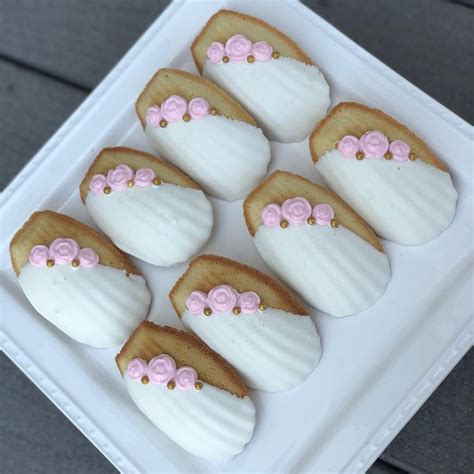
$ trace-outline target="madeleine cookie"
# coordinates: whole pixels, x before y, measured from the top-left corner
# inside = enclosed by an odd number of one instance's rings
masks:
[[[281,142],[299,142],[304,140],[316,122],[323,118],[330,104],[329,87],[320,70],[292,39],[260,19],[232,11],[222,10],[211,17],[194,41],[191,49],[196,65],[203,76],[215,82],[245,106],[255,118],[269,139]]]
[[[209,194],[223,200],[232,201],[243,199],[254,186],[265,176],[271,155],[269,142],[250,115],[234,100],[226,93],[214,84],[193,74],[173,69],[160,69],[149,82],[136,102],[136,110],[145,131],[158,153],[188,174],[193,179]]]
[[[89,169],[80,186],[81,201],[85,204],[97,225],[107,234],[120,249],[146,262],[160,266],[169,266],[186,261],[200,249],[210,237],[213,224],[212,206],[202,190],[190,179],[180,171],[163,160],[144,152],[124,147],[103,149]]]
[[[180,446],[191,454],[209,460],[218,461],[227,460],[241,452],[252,436],[255,423],[255,408],[246,388],[233,368],[222,358],[196,337],[186,332],[169,327],[156,325],[150,322],[143,322],[138,327],[117,356],[116,362],[126,384],[129,394],[138,407],[152,422],[158,428]]]
[[[381,111],[357,103],[345,102],[337,105],[323,121],[314,130],[308,142],[315,167],[327,185],[349,203],[373,228],[379,236],[400,244],[415,245],[423,244],[433,239],[449,226],[455,214],[457,194],[445,164],[433,154],[427,145],[406,127]]]
[[[112,347],[123,343],[139,322],[146,318],[151,301],[151,295],[144,278],[134,265],[111,242],[89,227],[67,216],[50,211],[35,212],[13,238],[10,244],[12,265],[25,295],[40,314],[72,338],[82,343],[97,347]]]
[[[292,287],[311,305],[333,316],[340,317],[357,313],[370,307],[381,297],[390,278],[389,262],[381,244],[372,230],[348,205],[332,192],[300,176],[283,171],[275,171],[244,200],[244,215],[248,229],[260,254],[270,268]]]
[[[305,309],[291,293],[277,281],[255,269],[223,257],[212,255],[196,257],[170,292],[170,299],[176,312],[184,324],[237,369],[248,386],[260,390],[275,392],[289,389],[303,382],[317,365],[321,354],[321,345],[316,327]]]

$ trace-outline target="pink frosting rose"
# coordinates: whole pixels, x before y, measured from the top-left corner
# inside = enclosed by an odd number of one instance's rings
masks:
[[[340,153],[344,156],[350,158],[355,158],[356,153],[359,151],[359,141],[356,137],[351,135],[347,135],[342,138],[338,143],[337,148]]]
[[[32,266],[37,267],[41,267],[46,266],[47,260],[51,258],[50,252],[47,246],[43,245],[35,245],[31,250],[29,256],[29,261]]]
[[[404,161],[408,160],[410,152],[410,148],[408,144],[400,140],[394,140],[390,145],[389,150],[392,154],[394,160],[399,161]]]
[[[213,312],[219,313],[232,311],[233,307],[235,307],[237,302],[238,294],[230,285],[220,285],[213,288],[208,294],[207,299],[207,303]]]
[[[263,209],[261,214],[263,222],[265,226],[274,227],[279,226],[281,221],[281,209],[279,205],[275,204],[269,204]]]
[[[106,185],[106,177],[102,174],[97,174],[92,177],[92,178],[89,185],[89,188],[94,194],[99,195],[103,194],[103,190]]]
[[[187,366],[183,366],[176,371],[175,380],[177,388],[183,390],[189,390],[194,388],[194,386],[198,379],[197,373],[195,369]]]
[[[267,43],[268,42],[262,41],[258,41],[252,44],[252,54],[255,58],[256,60],[261,61],[267,61],[271,59],[273,50],[272,46]]]
[[[360,138],[359,143],[360,149],[364,152],[365,158],[373,159],[377,159],[382,158],[389,148],[389,142],[386,136],[382,132],[378,131],[368,131]]]
[[[147,375],[147,363],[144,359],[140,358],[135,358],[128,363],[127,369],[127,373],[130,378],[134,380],[140,380],[143,376]]]
[[[75,240],[68,238],[56,238],[51,244],[49,249],[52,257],[53,257],[56,264],[69,264],[78,256],[79,252],[79,246]]]
[[[255,313],[258,309],[258,307],[261,301],[259,295],[252,291],[241,293],[238,300],[238,305],[240,308],[242,313],[247,314]]]
[[[189,102],[188,107],[188,111],[192,119],[199,120],[209,115],[210,106],[207,100],[203,98],[194,98]]]
[[[186,298],[185,303],[186,307],[190,314],[196,315],[201,314],[204,310],[206,306],[207,296],[204,292],[197,290],[191,292],[189,296]]]
[[[313,216],[315,219],[317,224],[322,226],[329,225],[331,221],[334,217],[334,212],[331,206],[327,204],[319,204],[314,207],[313,212]]]
[[[296,197],[291,199],[287,199],[281,206],[281,210],[283,218],[287,220],[290,224],[295,225],[300,225],[305,223],[307,218],[311,216],[312,208],[309,202],[304,198],[300,197]]]
[[[132,169],[128,165],[122,164],[111,170],[110,169],[107,175],[107,182],[108,186],[110,186],[112,190],[116,191],[125,190],[128,186],[128,181],[133,179],[134,174]]]
[[[151,185],[152,181],[156,176],[155,172],[152,169],[148,168],[139,168],[135,173],[134,179],[135,183],[136,186],[141,187],[146,187]]]
[[[84,267],[85,268],[92,268],[96,266],[99,262],[99,257],[95,251],[93,249],[89,248],[82,248],[79,252],[79,258],[80,266]]]
[[[148,109],[146,113],[146,124],[154,128],[158,128],[160,124],[160,122],[162,118],[162,113],[160,107],[156,105],[154,105],[149,108]]]
[[[187,104],[186,100],[181,97],[176,95],[172,95],[163,102],[161,106],[161,111],[163,115],[163,118],[169,122],[175,122],[181,120],[183,116],[187,110]]]
[[[252,51],[252,42],[248,38],[241,34],[237,34],[228,39],[225,45],[225,51],[230,60],[237,63],[245,61],[248,55],[250,55]]]
[[[222,59],[225,54],[225,49],[223,44],[219,42],[214,42],[208,47],[207,52],[207,56],[209,60],[212,64],[218,64],[222,62]]]
[[[161,384],[165,384],[175,377],[176,369],[176,364],[173,358],[165,354],[162,354],[151,359],[148,364],[148,369],[147,374],[150,380],[155,383]]]

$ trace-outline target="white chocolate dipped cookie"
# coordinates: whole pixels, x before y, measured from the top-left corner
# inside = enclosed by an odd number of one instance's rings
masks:
[[[170,299],[183,324],[234,366],[250,388],[273,392],[287,390],[303,382],[318,364],[321,354],[321,345],[316,327],[305,309],[294,295],[285,287],[274,279],[257,270],[227,258],[214,255],[203,255],[195,258],[170,292]]]
[[[405,126],[383,112],[358,103],[344,102],[333,108],[329,114],[314,130],[308,142],[315,168],[329,188],[338,194],[366,220],[380,237],[404,245],[421,245],[435,238],[450,225],[455,213],[457,198],[457,193],[445,164],[437,158],[425,143]]]
[[[89,227],[67,216],[50,211],[35,212],[13,238],[10,245],[12,264],[25,295],[40,314],[76,341],[96,347],[112,347],[123,343],[137,325],[146,318],[151,301],[151,294],[142,275],[126,256],[107,239]]]
[[[182,170],[200,185],[206,193],[223,200],[232,201],[243,199],[253,187],[257,185],[266,174],[271,155],[270,144],[254,120],[241,105],[213,83],[193,74],[173,69],[161,69],[151,79],[136,102],[136,110],[144,130],[154,147],[160,155]]]
[[[370,307],[382,296],[391,274],[388,258],[375,234],[359,215],[334,193],[300,176],[284,171],[275,171],[244,200],[244,214],[247,226],[259,253],[271,269],[306,301],[314,307],[333,316],[342,317],[357,313]]]
[[[196,65],[203,76],[215,82],[241,103],[255,118],[269,139],[281,142],[299,142],[304,140],[316,123],[325,116],[330,103],[329,87],[320,70],[293,40],[261,19],[228,10],[221,10],[211,17],[194,41],[191,49]]]
[[[204,193],[197,184],[176,168],[165,161],[147,153],[124,147],[116,147],[103,149],[87,172],[80,186],[81,198],[95,222],[112,240],[116,246],[125,252],[151,264],[161,266],[170,266],[187,260],[199,251],[209,238],[212,230],[213,222],[212,206]]]
[[[138,407],[150,420],[153,424],[176,443],[191,454],[212,461],[225,461],[240,453],[252,436],[255,423],[255,408],[246,388],[233,368],[221,357],[192,334],[169,327],[156,325],[150,322],[142,322],[116,357],[117,365],[125,381],[129,394]]]

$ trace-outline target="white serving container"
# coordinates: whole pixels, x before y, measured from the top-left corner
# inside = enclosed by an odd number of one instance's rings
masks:
[[[473,255],[473,178],[471,126],[382,64],[304,6],[292,0],[282,0],[277,10],[269,1],[221,0],[172,3],[73,115],[44,146],[3,193],[1,256],[2,346],[7,354],[121,472],[347,471],[356,473],[366,470],[472,345],[474,329],[472,323]],[[8,245],[12,235],[35,209],[59,210],[91,225],[91,221],[78,196],[78,186],[89,164],[102,147],[123,144],[152,151],[135,115],[134,101],[149,78],[159,67],[174,67],[195,71],[188,46],[209,16],[222,7],[260,16],[293,37],[321,68],[331,86],[333,104],[343,100],[354,100],[377,106],[408,125],[427,142],[448,165],[459,195],[456,217],[450,227],[436,239],[421,247],[405,247],[384,241],[394,274],[384,296],[372,308],[354,317],[338,319],[312,311],[323,342],[323,356],[319,366],[302,386],[280,394],[250,393],[258,409],[255,435],[242,454],[224,465],[209,464],[184,452],[159,431],[140,413],[128,395],[113,358],[119,349],[97,350],[74,342],[36,313],[22,293],[10,264]],[[215,232],[203,252],[225,255],[267,271],[254,246],[244,224],[240,202],[228,203],[211,198],[216,220]],[[151,320],[179,327],[180,323],[166,297],[175,280],[185,271],[186,264],[162,270],[139,262],[154,295]],[[271,144],[274,157],[269,170],[287,169],[316,180],[306,141],[300,144]]]

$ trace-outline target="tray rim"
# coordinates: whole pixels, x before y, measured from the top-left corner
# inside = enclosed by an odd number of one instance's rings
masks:
[[[352,460],[346,465],[345,472],[361,472],[366,471],[461,359],[474,343],[474,322],[470,322],[431,367],[399,406]],[[174,0],[157,18],[84,101],[48,140],[10,183],[1,194],[0,199],[3,213],[12,196],[20,190],[34,175],[35,171],[54,149],[75,127],[96,104],[108,89],[122,74],[170,18],[178,13],[186,2]],[[124,456],[120,450],[104,433],[63,391],[60,386],[47,376],[42,370],[21,348],[14,340],[0,329],[0,346],[5,353],[22,371],[100,451],[120,472],[140,472],[132,460]],[[383,76],[387,77],[399,87],[440,117],[451,127],[469,140],[472,134],[472,126],[464,120],[394,71],[346,36],[321,17],[297,0],[284,0],[288,7],[307,17],[315,27],[321,30],[347,50],[351,54],[366,62],[368,66]]]

